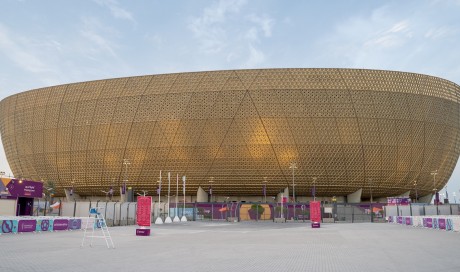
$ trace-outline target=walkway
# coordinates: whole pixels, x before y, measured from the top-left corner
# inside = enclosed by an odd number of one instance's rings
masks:
[[[275,224],[271,222],[228,223],[224,222],[189,222],[185,224],[156,225],[152,227],[152,237],[135,237],[135,226],[109,228],[117,249],[107,249],[102,239],[95,241],[96,247],[80,248],[83,231],[71,231],[48,233],[5,234],[0,236],[0,271],[141,271],[211,271],[215,272],[236,271],[432,271],[460,271],[460,261],[458,257],[460,245],[460,233],[415,228],[392,224],[363,223],[359,224],[323,224],[321,229],[311,229],[308,224],[302,223]]]

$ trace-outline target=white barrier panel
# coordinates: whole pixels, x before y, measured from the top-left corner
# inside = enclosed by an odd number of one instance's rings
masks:
[[[30,216],[24,217],[16,216],[14,217],[0,217],[0,233],[7,233],[30,232],[43,232],[52,231],[73,230],[77,230],[81,229],[82,225],[82,218],[67,217],[41,216],[36,217],[34,216]]]
[[[434,229],[459,232],[460,230],[460,216],[388,216],[388,222],[393,223],[412,226],[415,227],[423,227],[427,228]]]

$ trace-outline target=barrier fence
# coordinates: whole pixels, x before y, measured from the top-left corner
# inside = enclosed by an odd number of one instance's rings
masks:
[[[90,226],[92,228],[100,228],[101,226],[96,224],[95,218],[87,217],[79,217],[81,218],[73,217],[47,216],[26,216],[22,217],[16,216],[0,216],[0,234],[7,233],[41,232],[46,232],[70,230],[76,230],[85,229],[86,226]]]
[[[416,227],[421,227],[425,228],[441,230],[449,231],[453,231],[460,232],[460,216],[456,215],[450,215],[442,216],[436,215],[438,216],[388,216],[388,223],[392,223],[409,226]]]
[[[272,221],[276,218],[284,218],[289,221],[297,221],[304,222],[310,220],[310,203],[266,203],[230,202],[194,203],[180,203],[175,203],[155,202],[152,205],[152,224],[158,216],[164,220],[168,215],[172,218],[177,215],[180,219],[184,214],[189,221],[203,221],[207,220],[214,221]],[[331,222],[339,223],[344,222],[348,223],[371,222],[385,222],[389,216],[417,216],[440,215],[460,215],[459,204],[436,205],[422,204],[400,205],[389,205],[381,203],[360,203],[356,204],[346,203],[321,203],[322,222],[326,223]],[[87,202],[79,201],[69,202],[59,201],[50,206],[46,203],[37,201],[34,205],[34,216],[43,216],[87,217],[90,208],[101,207],[108,226],[134,225],[136,221],[136,214],[137,204],[133,202],[113,202],[105,201]]]

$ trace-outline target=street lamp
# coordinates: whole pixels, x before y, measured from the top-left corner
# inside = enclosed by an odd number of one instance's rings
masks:
[[[414,183],[416,197],[415,198],[415,203],[419,202],[418,201],[418,197],[417,186],[417,180],[415,180]]]
[[[129,160],[127,159],[123,159],[123,164],[125,167],[125,175],[124,182],[124,186],[125,188],[128,181],[128,165],[130,165],[131,164]]]
[[[436,185],[436,180],[435,178],[438,173],[437,170],[435,170],[431,172],[431,174],[433,177],[433,184],[434,198],[435,196],[434,201],[436,205],[438,204],[437,195],[436,196],[437,192]]]
[[[370,202],[373,203],[373,199],[372,188],[372,179],[370,178],[367,180],[369,181],[370,191]]]
[[[290,167],[288,168],[292,169],[292,183],[293,199],[294,204],[295,202],[295,191],[294,176],[294,172],[296,168],[297,170],[296,162],[291,162]],[[295,208],[294,211],[295,213]]]
[[[295,205],[296,201],[295,196],[295,191],[294,174],[294,170],[297,168],[296,163],[297,162],[291,162],[290,167],[288,168],[292,169],[292,181],[293,197],[294,207],[293,211],[294,219],[296,218],[296,209]]]
[[[212,189],[213,191],[212,185],[214,181],[214,177],[210,177],[209,183],[210,183],[209,193],[210,195],[210,202],[211,202],[213,201],[212,196],[213,194]]]
[[[160,176],[158,182],[157,180],[158,185],[157,189],[158,199],[157,214],[157,218],[155,222],[155,224],[163,224],[163,221],[161,217],[161,187],[162,183],[161,170],[160,171]]]
[[[313,201],[316,201],[316,183],[317,177],[313,177]]]
[[[445,189],[445,199],[442,200],[445,201],[446,204],[449,203],[448,189],[446,184]]]
[[[214,177],[210,177],[209,184],[210,182],[210,187],[209,191],[210,193],[210,197],[211,203],[213,202],[212,195],[213,191],[212,193],[212,185],[214,181]],[[211,222],[213,219],[214,212],[213,209],[213,204],[211,204]]]
[[[263,186],[264,201],[265,203],[267,202],[266,199],[266,191],[267,177],[264,177]]]

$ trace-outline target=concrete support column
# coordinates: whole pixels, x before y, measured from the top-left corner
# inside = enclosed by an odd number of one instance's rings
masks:
[[[66,202],[74,202],[75,200],[80,198],[80,196],[79,195],[74,193],[71,196],[70,194],[70,190],[68,189],[64,189],[66,197]]]
[[[427,194],[429,195],[424,195],[426,196],[419,197],[418,202],[419,203],[430,203],[433,198],[434,194]]]
[[[410,190],[400,195],[394,197],[409,197],[410,195],[411,190],[410,192]]]
[[[201,186],[200,186],[197,191],[196,203],[197,202],[208,202],[208,193],[201,188]]]
[[[283,193],[283,196],[288,198],[289,201],[289,187],[286,187],[283,192],[278,193],[276,198],[276,202],[279,203],[281,200],[281,196]]]
[[[362,188],[355,192],[348,195],[347,196],[347,202],[350,203],[360,203],[361,201],[362,192]]]

